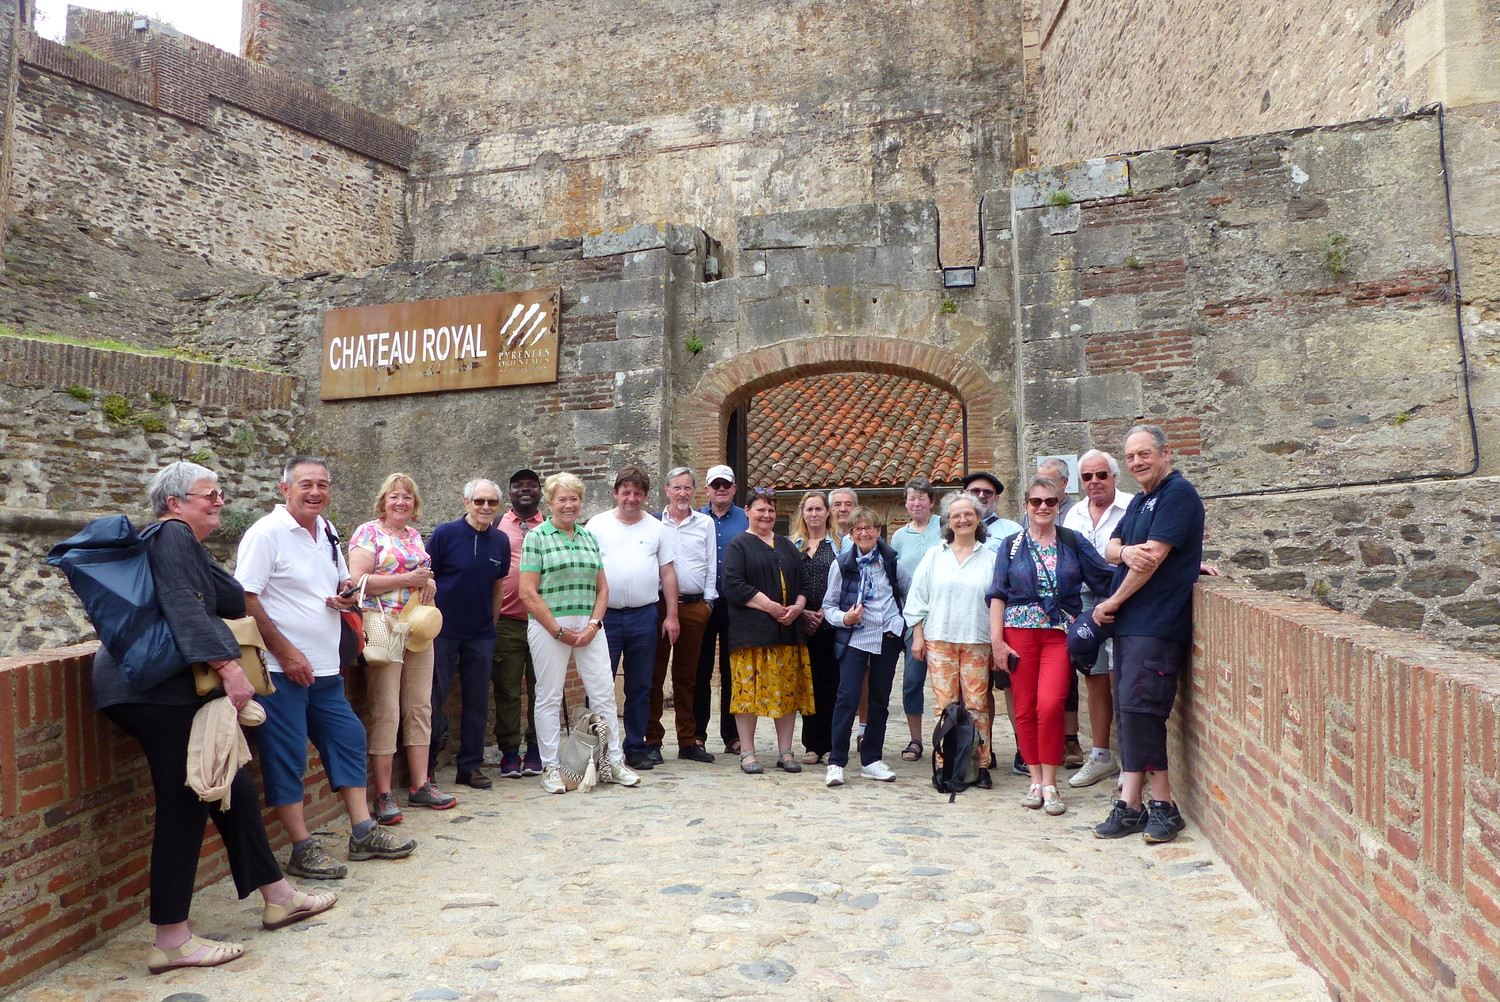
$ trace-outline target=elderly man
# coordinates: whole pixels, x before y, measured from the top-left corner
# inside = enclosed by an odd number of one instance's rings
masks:
[[[990,472],[976,471],[966,475],[962,481],[965,491],[975,497],[983,507],[982,520],[986,528],[986,540],[983,545],[997,550],[1003,539],[1022,530],[1020,524],[997,515],[996,508],[999,497],[1004,493],[1004,487],[1001,481]]]
[[[1094,828],[1096,836],[1111,839],[1142,831],[1147,843],[1170,842],[1187,824],[1172,798],[1168,772],[1166,723],[1176,696],[1179,675],[1190,659],[1192,632],[1192,590],[1201,570],[1205,509],[1196,489],[1173,467],[1171,449],[1160,426],[1138,425],[1124,439],[1125,463],[1143,491],[1132,498],[1109,543],[1105,556],[1117,566],[1113,593],[1096,604],[1091,615],[1097,624],[1113,623],[1116,653],[1115,700],[1120,719],[1119,740],[1123,774],[1122,791],[1107,819]],[[1149,772],[1151,788],[1150,804],[1142,804],[1144,781]]]
[[[396,838],[372,819],[366,799],[366,731],[346,699],[339,656],[340,610],[354,605],[348,571],[337,536],[323,517],[332,487],[326,460],[300,455],[287,463],[279,487],[285,500],[247,530],[238,547],[235,575],[246,591],[247,612],[254,617],[264,639],[276,692],[259,698],[267,718],[255,732],[267,802],[294,843],[286,871],[310,879],[340,879],[348,868],[334,859],[309,832],[304,815],[304,778],[309,738],[315,744],[332,788],[339,792],[352,826],[347,852],[350,860],[401,859],[415,851],[415,840]]]
[[[1099,553],[1103,554],[1133,495],[1117,489],[1119,466],[1114,456],[1098,450],[1090,450],[1080,458],[1078,475],[1083,487],[1084,500],[1071,507],[1062,524],[1085,537]],[[1103,643],[1093,664],[1074,666],[1085,675],[1091,728],[1092,750],[1087,761],[1067,782],[1074,788],[1087,787],[1120,771],[1110,749],[1110,737],[1114,712],[1111,684],[1113,640]],[[1082,615],[1087,615],[1103,596],[1095,595],[1084,585]],[[1072,734],[1077,732],[1076,702],[1068,721]]]
[[[1063,503],[1059,509],[1056,518],[1056,523],[1060,525],[1068,512],[1073,508],[1077,501],[1067,495],[1067,490],[1071,477],[1071,472],[1066,461],[1059,456],[1043,457],[1037,464],[1037,475],[1056,480],[1059,484],[1063,493]]]
[[[718,601],[711,610],[699,657],[693,712],[696,727],[695,736],[699,742],[706,742],[708,723],[711,713],[712,678],[716,657],[720,675],[720,731],[726,752],[738,754],[739,740],[736,724],[729,710],[732,679],[730,666],[728,632],[728,603]],[[715,531],[716,563],[715,591],[722,595],[724,551],[731,540],[750,528],[747,512],[733,503],[736,480],[733,470],[728,465],[715,465],[708,470],[705,478],[710,503],[699,510],[713,521]]]
[[[527,533],[540,525],[544,518],[539,509],[541,497],[540,478],[534,470],[523,468],[512,474],[508,486],[510,509],[496,521],[497,527],[506,535],[510,545],[510,565],[508,573],[501,579],[501,610],[496,622],[496,637],[491,677],[496,709],[495,737],[502,754],[500,772],[503,779],[541,775],[542,770],[535,724],[535,671],[527,636],[527,613],[519,593],[519,566],[522,544]],[[523,758],[520,752],[523,724],[527,748]],[[525,686],[524,720],[522,714],[522,682]]]
[[[939,520],[933,517],[936,493],[928,478],[916,477],[906,483],[904,505],[910,517],[909,521],[891,534],[890,545],[909,574],[913,576],[927,551],[942,542]],[[900,756],[904,761],[917,761],[923,758],[924,692],[927,674],[926,661],[912,656],[911,635],[909,629],[905,636],[905,657],[902,681],[902,698],[911,740]]]
[[[853,545],[850,528],[850,517],[853,511],[858,505],[857,493],[851,488],[837,488],[828,493],[832,525],[841,539],[840,552],[844,552]]]
[[[434,641],[433,720],[430,760],[432,770],[447,737],[448,723],[444,708],[453,675],[459,675],[461,696],[458,751],[456,757],[456,782],[480,790],[492,788],[493,782],[481,769],[487,727],[491,667],[496,639],[496,622],[503,608],[502,581],[511,568],[510,541],[494,524],[500,505],[499,487],[490,479],[476,478],[463,485],[464,517],[435,526],[427,543],[437,587],[436,605],[443,615],[442,630]]]
[[[678,593],[677,612],[680,630],[676,642],[658,642],[650,699],[650,710],[646,730],[647,749],[654,763],[662,762],[664,688],[669,665],[671,669],[675,724],[679,759],[711,764],[715,758],[698,738],[694,710],[697,673],[703,637],[713,608],[717,600],[717,548],[712,518],[691,508],[696,488],[696,477],[688,467],[676,467],[666,475],[665,492],[668,502],[659,519],[673,547]],[[664,596],[658,607],[658,620],[664,629],[668,607]]]
[[[650,489],[650,478],[639,466],[625,466],[616,477],[613,490],[616,507],[592,517],[585,527],[597,538],[608,591],[608,604],[603,619],[612,675],[618,669],[623,673],[625,698],[623,749],[627,765],[634,770],[651,770],[660,760],[649,755],[646,737],[658,635],[658,603],[666,610],[660,621],[660,635],[674,644],[680,635],[678,588],[671,537],[667,535],[661,521],[648,517],[643,508]]]

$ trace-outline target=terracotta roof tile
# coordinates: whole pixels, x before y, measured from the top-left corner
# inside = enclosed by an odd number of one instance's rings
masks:
[[[914,476],[926,476],[939,484],[959,479],[965,467],[962,406],[954,395],[923,381],[897,375],[855,372],[826,374],[793,380],[755,396],[747,409],[748,483],[782,488],[808,488],[900,486]]]

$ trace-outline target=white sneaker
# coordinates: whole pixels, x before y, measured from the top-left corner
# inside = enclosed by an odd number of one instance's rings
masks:
[[[1080,788],[1090,786],[1120,771],[1119,761],[1112,756],[1107,762],[1092,758],[1068,780],[1068,786],[1075,788]]]
[[[861,767],[861,777],[868,779],[883,782],[892,782],[895,778],[895,773],[881,759]]]
[[[639,785],[640,777],[635,771],[628,767],[623,759],[610,762],[610,768],[603,777],[605,782],[610,782],[627,787],[633,787]]]
[[[827,766],[825,782],[829,788],[845,785],[845,773],[844,768],[836,765]]]
[[[1042,787],[1043,803],[1043,808],[1046,814],[1053,816],[1058,816],[1066,812],[1066,806],[1061,799],[1055,786],[1050,785]]]
[[[546,765],[543,769],[540,782],[544,791],[550,794],[563,794],[568,791],[562,778],[559,765]]]

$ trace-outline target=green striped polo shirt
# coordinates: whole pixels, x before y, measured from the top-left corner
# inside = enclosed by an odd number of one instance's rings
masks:
[[[539,573],[539,594],[555,617],[592,614],[597,596],[597,576],[603,565],[596,536],[581,526],[576,526],[572,540],[548,519],[526,534],[522,547],[519,571]]]

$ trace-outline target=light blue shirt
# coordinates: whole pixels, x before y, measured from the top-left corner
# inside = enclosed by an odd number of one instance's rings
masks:
[[[1022,531],[1022,527],[1019,523],[997,516],[991,521],[986,523],[986,539],[983,546],[991,550],[998,550],[1003,540],[1009,536]]]
[[[893,532],[889,543],[896,552],[902,563],[913,574],[928,551],[942,542],[939,520],[935,517],[928,520],[925,530],[918,530],[910,522]]]

